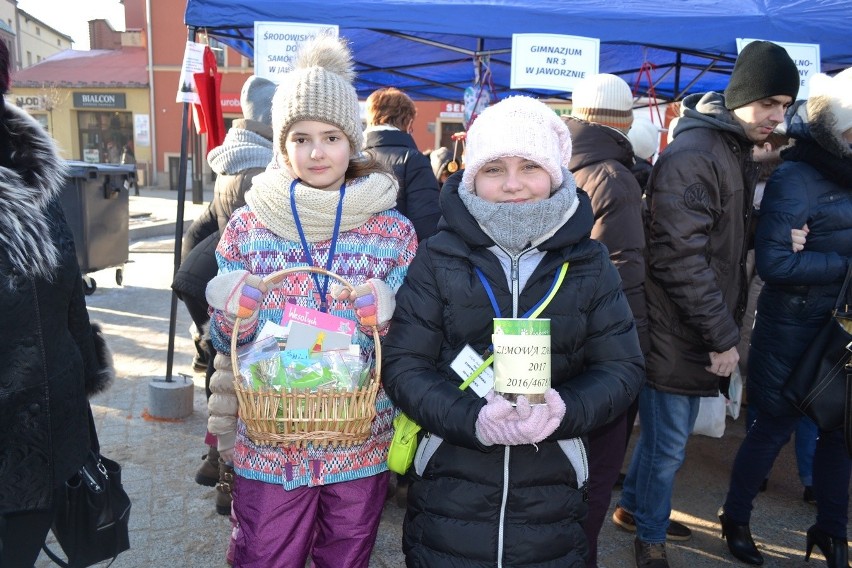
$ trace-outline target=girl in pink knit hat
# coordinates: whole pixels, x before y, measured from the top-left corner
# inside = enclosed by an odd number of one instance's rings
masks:
[[[530,97],[510,97],[483,111],[467,132],[465,170],[449,177],[441,193],[442,221],[438,233],[422,244],[396,297],[398,303],[383,345],[383,384],[393,402],[423,428],[412,468],[403,541],[407,565],[452,567],[493,566],[584,567],[588,544],[580,524],[585,515],[586,461],[581,436],[621,414],[636,396],[643,379],[643,359],[631,312],[604,246],[588,238],[594,221],[588,196],[577,188],[567,166],[572,152],[568,128],[549,107]],[[536,317],[550,319],[550,387],[534,399],[521,395],[508,398],[494,392],[484,374],[473,388],[458,388],[491,349],[494,318],[528,318],[541,305],[546,306]]]

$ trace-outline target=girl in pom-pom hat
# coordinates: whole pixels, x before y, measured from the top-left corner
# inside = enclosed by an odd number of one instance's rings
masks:
[[[234,461],[233,509],[237,524],[233,553],[233,566],[303,568],[309,556],[316,567],[366,567],[376,537],[388,481],[386,460],[394,408],[380,389],[370,436],[364,443],[344,448],[311,444],[304,448],[257,445],[246,435],[245,426],[238,418],[229,355],[231,333],[239,333],[239,344],[248,343],[264,321],[280,322],[287,301],[328,311],[384,330],[394,308],[394,290],[400,286],[418,245],[411,222],[394,209],[398,187],[393,175],[362,156],[363,138],[349,48],[336,38],[321,36],[300,49],[293,71],[284,78],[274,94],[272,112],[274,162],[267,171],[255,177],[244,208],[235,211],[222,235],[217,251],[220,274],[207,286],[207,299],[213,308],[211,338],[218,352],[211,384],[209,431],[218,437],[218,449],[224,461]],[[261,278],[283,268],[318,265],[356,285],[354,291],[337,289],[326,275],[303,273],[287,276],[281,286],[269,291]],[[372,336],[359,331],[357,337],[363,352],[373,351]],[[234,329],[235,317],[242,319],[238,330]]]

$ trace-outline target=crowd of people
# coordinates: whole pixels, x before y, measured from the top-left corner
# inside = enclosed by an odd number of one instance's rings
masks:
[[[406,487],[402,549],[409,567],[598,567],[598,538],[618,484],[623,486],[610,521],[633,534],[636,568],[669,568],[666,541],[691,539],[691,528],[671,519],[674,484],[703,397],[716,396],[747,355],[747,432],[733,464],[728,492],[718,512],[721,533],[734,559],[755,566],[765,562],[751,535],[751,511],[781,449],[795,432],[804,499],[816,505],[816,518],[801,546],[808,558],[816,547],[830,568],[848,567],[847,525],[852,462],[841,431],[820,431],[780,395],[784,380],[828,315],[852,262],[852,70],[812,78],[808,100],[798,101],[800,73],[785,49],[768,41],[751,41],[740,52],[725,91],[687,95],[667,147],[656,157],[661,128],[634,120],[632,91],[623,78],[605,73],[587,77],[572,91],[572,114],[561,118],[542,102],[527,96],[509,96],[482,110],[466,131],[464,157],[439,147],[423,155],[410,135],[417,108],[406,94],[396,88],[379,88],[366,101],[367,129],[362,127],[351,52],[345,41],[323,35],[302,45],[292,71],[277,85],[253,76],[242,89],[243,114],[208,160],[218,175],[213,204],[191,229],[174,287],[193,318],[197,369],[206,373],[209,415],[205,456],[194,480],[217,489],[216,510],[232,520],[227,561],[236,567],[368,567],[385,500],[398,483]],[[0,145],[0,218],[25,232],[42,230],[53,239],[40,249],[15,234],[1,233],[0,270],[9,287],[3,318],[20,323],[59,312],[37,350],[5,340],[1,352],[21,362],[0,372],[0,418],[13,432],[21,408],[36,414],[26,420],[32,448],[0,444],[0,566],[31,566],[48,529],[56,491],[82,460],[86,411],[85,398],[110,375],[97,329],[89,323],[54,192],[60,170],[53,145],[17,111],[4,109]],[[290,302],[357,321],[356,343],[363,357],[377,353],[372,327],[381,341],[382,375],[367,441],[352,445],[269,445],[254,441],[238,413],[230,340],[248,346],[266,321],[278,322]],[[460,362],[472,351],[488,361],[495,318],[547,318],[550,326],[551,383],[537,398],[508,395],[497,387],[461,390]],[[421,426],[414,464],[397,480],[386,466],[394,416],[401,411]],[[38,487],[9,484],[5,457],[28,454]],[[355,288],[340,287],[324,272],[288,273],[273,290],[263,278],[291,267],[315,267],[342,277]],[[13,149],[21,137],[40,151],[25,165]],[[48,367],[70,358],[59,387]],[[30,209],[8,207],[16,196],[29,197]],[[74,428],[50,431],[53,414]],[[637,418],[640,425],[632,454],[627,451]],[[36,413],[44,391],[50,403]],[[63,404],[50,391],[62,388]]]

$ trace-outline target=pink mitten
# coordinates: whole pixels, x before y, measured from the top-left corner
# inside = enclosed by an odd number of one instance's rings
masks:
[[[208,302],[213,308],[221,311],[231,318],[240,318],[245,323],[257,317],[257,310],[268,289],[260,276],[254,275],[244,270],[239,270],[218,275],[209,282],[206,291],[206,297]]]
[[[351,300],[360,324],[364,326],[382,326],[390,320],[395,309],[395,293],[385,282],[379,279],[370,279],[364,284],[350,288],[335,283],[331,289],[331,296],[338,300]]]
[[[567,409],[561,397],[554,389],[549,389],[545,394],[546,404],[531,406],[525,397],[519,396],[516,407],[511,407],[510,403],[492,391],[486,397],[488,404],[482,410],[477,418],[476,431],[477,438],[485,445],[518,445],[538,443],[546,438],[557,429]],[[502,403],[495,401],[498,411],[486,413],[491,405],[494,396],[511,408],[507,413]]]
[[[509,424],[518,419],[516,408],[503,397],[495,393],[492,388],[485,396],[487,403],[480,411],[477,417],[475,431],[477,439],[484,445],[512,445],[507,441],[509,434]]]

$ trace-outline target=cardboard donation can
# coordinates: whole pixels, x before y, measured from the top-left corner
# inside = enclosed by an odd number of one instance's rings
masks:
[[[494,391],[513,403],[517,401],[518,396],[524,395],[531,404],[544,404],[544,393],[551,387],[551,340],[549,319],[533,319],[495,318],[492,339],[494,350],[494,372],[495,378]]]

